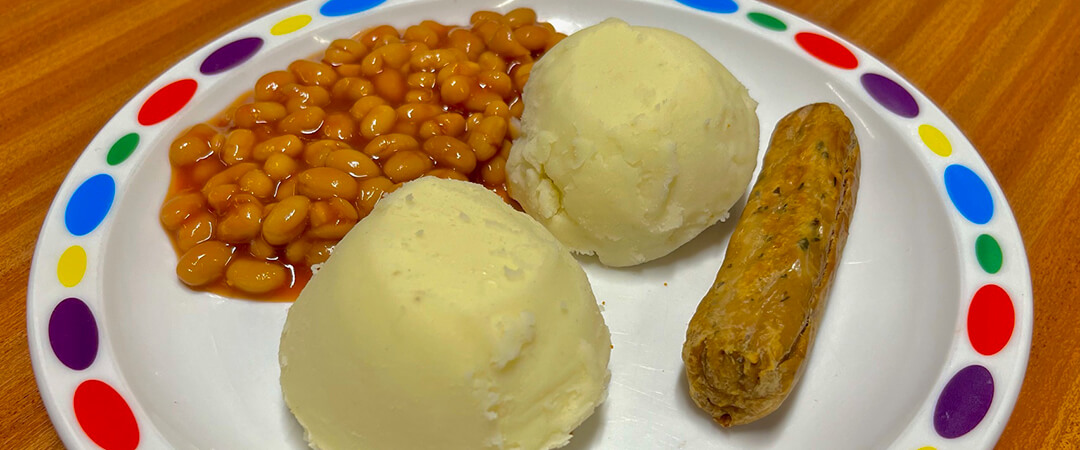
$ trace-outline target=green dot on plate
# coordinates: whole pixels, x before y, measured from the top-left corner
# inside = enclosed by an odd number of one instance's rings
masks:
[[[138,144],[140,139],[138,133],[129,133],[119,139],[113,144],[106,157],[107,163],[114,166],[119,164],[126,160],[134,151]]]
[[[752,22],[765,28],[777,31],[784,31],[787,29],[787,25],[776,17],[764,13],[756,12],[752,12],[747,15]]]
[[[993,274],[998,272],[1002,266],[1003,258],[1002,251],[997,241],[991,235],[983,234],[978,237],[976,241],[976,256],[981,267],[988,273]]]

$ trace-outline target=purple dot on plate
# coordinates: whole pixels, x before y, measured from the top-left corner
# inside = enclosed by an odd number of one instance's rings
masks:
[[[98,332],[96,322],[92,313],[87,305],[78,298],[67,298],[59,303],[54,309],[49,320],[48,333],[51,346],[55,355],[66,366],[74,370],[83,370],[90,366],[95,360],[98,349]]]
[[[233,68],[243,63],[256,53],[260,49],[263,44],[263,39],[256,37],[250,37],[237,40],[224,45],[213,52],[203,61],[200,67],[201,74],[210,75],[220,73]]]
[[[982,420],[990,408],[994,392],[994,384],[992,376],[986,368],[980,365],[971,365],[957,372],[946,385],[939,397],[935,410],[933,420],[935,429],[940,436],[951,439],[965,435],[976,427]]]
[[[902,117],[911,118],[918,116],[920,110],[916,101],[910,93],[898,83],[882,75],[871,73],[867,73],[861,76],[861,83],[866,91],[880,104],[890,111]]]

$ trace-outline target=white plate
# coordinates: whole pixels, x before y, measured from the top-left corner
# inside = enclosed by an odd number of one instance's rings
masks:
[[[116,114],[86,149],[62,185],[44,223],[33,260],[27,304],[30,347],[40,391],[60,437],[69,448],[186,448],[255,449],[304,448],[302,430],[286,410],[278,384],[277,341],[289,304],[226,299],[185,289],[174,277],[175,254],[156,218],[169,179],[168,144],[182,129],[213,116],[266,71],[282,69],[290,60],[322,51],[330,41],[376,24],[408,25],[430,18],[461,25],[474,10],[530,6],[564,33],[613,17],[684,33],[715,55],[745,84],[758,102],[763,145],[779,117],[804,104],[826,100],[841,105],[853,120],[863,151],[861,187],[849,238],[817,343],[802,381],[779,411],[758,423],[728,430],[718,428],[689,401],[680,355],[686,324],[714,277],[734,222],[715,226],[667,258],[629,269],[606,269],[590,258],[582,259],[613,335],[610,399],[577,432],[569,448],[627,449],[708,448],[990,448],[1004,427],[1023,381],[1032,331],[1032,294],[1027,262],[1016,222],[990,172],[962,133],[922,94],[872,56],[795,16],[750,0],[684,0],[694,7],[671,0],[430,1],[314,0],[299,3],[243,26],[198,51],[159,77]],[[246,49],[256,52],[243,63],[227,64]]]

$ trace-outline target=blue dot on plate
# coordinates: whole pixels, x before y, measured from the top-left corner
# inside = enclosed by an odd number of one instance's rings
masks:
[[[734,13],[738,10],[738,6],[736,2],[732,0],[677,0],[678,2],[690,7],[701,10],[710,12],[728,14]]]
[[[994,210],[993,198],[985,182],[974,172],[969,168],[963,165],[953,164],[946,168],[944,174],[945,186],[950,199],[961,215],[973,223],[982,225],[987,223],[991,220]]]
[[[86,180],[75,190],[67,204],[64,218],[66,227],[71,234],[77,236],[83,236],[93,231],[104,219],[111,208],[115,196],[116,186],[114,179],[106,174],[98,174]]]
[[[329,0],[320,7],[320,13],[325,16],[333,17],[353,14],[368,10],[381,4],[386,0]]]

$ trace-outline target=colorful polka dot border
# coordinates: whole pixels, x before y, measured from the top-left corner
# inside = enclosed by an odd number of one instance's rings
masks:
[[[97,302],[76,292],[86,277],[97,248],[75,242],[55,258],[54,283],[71,293],[57,297],[46,322],[48,347],[59,364],[70,371],[87,376],[68,395],[73,405],[70,411],[88,441],[106,450],[139,448],[145,433],[141,433],[135,411],[114,386],[94,374],[102,342],[94,312]],[[970,258],[989,281],[976,290],[966,303],[966,342],[978,356],[993,357],[1014,343],[1018,318],[1010,288],[992,280],[1009,263],[997,238],[984,228],[995,221],[996,200],[984,178],[976,169],[960,160],[946,165],[941,174],[944,193],[966,225],[976,228],[978,237],[968,244]],[[138,105],[134,120],[126,134],[116,136],[103,159],[104,167],[122,167],[137,151],[147,131],[180,113],[195,97],[203,82],[241,66],[259,53],[269,39],[283,39],[322,18],[334,18],[363,12],[382,5],[387,0],[328,0],[318,4],[313,14],[282,14],[267,28],[245,36],[239,36],[213,49],[198,61],[197,75],[155,82],[160,84]],[[778,36],[790,36],[790,43],[831,70],[855,73],[867,98],[902,120],[919,121],[924,105],[888,70],[869,71],[869,60],[841,40],[835,39],[816,27],[802,25],[799,19],[751,0],[666,0],[723,17],[740,17]],[[937,394],[931,417],[932,428],[942,439],[957,439],[975,430],[994,407],[995,384],[993,374],[985,365],[973,362],[952,373]],[[62,227],[75,239],[91,237],[109,217],[121,179],[116,174],[101,172],[83,178],[63,203]],[[916,142],[946,162],[956,151],[948,135],[932,123],[917,124]],[[923,446],[918,450],[932,450],[937,447]]]
[[[71,396],[74,419],[88,440],[104,450],[129,450],[139,448],[141,441],[140,426],[128,401],[110,383],[100,379],[88,378],[78,384]],[[54,304],[46,324],[48,344],[52,354],[61,365],[74,372],[91,372],[99,358],[100,336],[93,306],[83,299],[69,296]],[[95,173],[80,182],[64,203],[63,226],[71,237],[82,238],[92,235],[107,219],[116,197],[118,180],[110,173]],[[154,127],[175,116],[189,104],[199,90],[200,80],[190,77],[166,82],[148,95],[138,107],[134,126]],[[253,57],[263,48],[266,39],[256,36],[247,36],[230,41],[217,47],[201,60],[197,71],[204,77],[220,75],[240,66]],[[87,272],[93,248],[89,246],[71,245],[56,259],[55,280],[64,289],[74,290],[80,286]],[[110,167],[121,166],[136,152],[143,137],[139,129],[115,138],[105,157],[105,164]],[[359,13],[380,5],[385,0],[328,0],[318,10],[324,17],[335,17]],[[314,19],[311,15],[301,14],[281,18],[266,31],[272,36],[284,36],[308,26]]]

